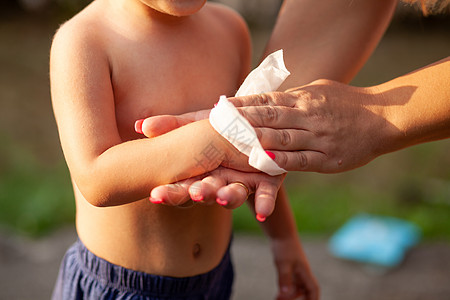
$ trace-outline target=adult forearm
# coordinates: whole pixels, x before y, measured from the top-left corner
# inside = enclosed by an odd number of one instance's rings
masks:
[[[450,90],[449,86],[450,70],[450,57],[418,70],[371,88],[379,100],[378,105],[371,107],[375,111],[380,108],[387,122],[392,125],[388,127],[398,129],[384,133],[386,137],[384,152],[392,152],[410,146],[417,144],[446,138],[450,138]]]
[[[359,0],[350,0],[346,1],[338,0],[327,1],[305,0],[285,0],[273,32],[268,43],[264,56],[278,49],[284,49],[286,65],[291,74],[279,90],[295,87],[305,84],[317,79],[325,78],[347,83],[353,78],[363,65],[377,45],[389,23],[397,1],[393,0],[379,0],[375,1]]]

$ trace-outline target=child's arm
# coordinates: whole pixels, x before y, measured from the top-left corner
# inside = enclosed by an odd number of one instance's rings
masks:
[[[115,107],[109,62],[106,51],[101,38],[96,38],[93,28],[75,29],[66,23],[56,35],[51,49],[50,70],[52,101],[63,150],[73,179],[85,198],[92,204],[98,206],[107,206],[124,204],[147,197],[153,187],[191,177],[217,168],[222,162],[225,155],[230,155],[234,150],[211,126],[207,120],[193,123],[153,139],[141,139],[124,142],[119,133],[116,120]],[[203,153],[209,147],[218,151],[213,158],[209,157],[205,160]]]
[[[301,295],[305,297],[304,299],[313,300],[319,299],[319,288],[317,282],[312,273],[305,255],[298,235],[294,218],[292,213],[284,186],[282,186],[278,193],[275,209],[273,213],[265,222],[261,223],[262,228],[270,239],[274,259],[278,274],[279,293],[277,299],[295,299]]]

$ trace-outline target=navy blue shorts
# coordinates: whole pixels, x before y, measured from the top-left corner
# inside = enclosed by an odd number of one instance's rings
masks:
[[[86,248],[81,241],[77,241],[67,252],[63,260],[52,296],[52,300],[70,300],[74,299],[93,300],[113,299],[154,300],[170,299],[183,300],[201,300],[212,299],[217,300],[230,299],[234,274],[230,256],[229,248],[219,265],[207,273],[185,278],[168,277],[149,274],[132,270],[118,266],[96,256]]]

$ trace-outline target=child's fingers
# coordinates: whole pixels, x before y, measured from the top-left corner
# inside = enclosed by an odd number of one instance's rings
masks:
[[[286,264],[280,263],[278,265],[277,263],[278,278],[278,282],[279,290],[277,298],[277,300],[293,299],[296,294],[296,288],[294,284],[294,275],[293,270],[290,264]]]
[[[319,286],[317,281],[311,272],[309,268],[304,268],[306,267],[298,264],[295,268],[295,276],[297,283],[297,291],[302,291],[305,300],[320,300],[320,291]]]

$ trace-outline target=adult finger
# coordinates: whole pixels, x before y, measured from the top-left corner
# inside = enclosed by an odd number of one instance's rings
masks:
[[[216,198],[217,203],[229,209],[234,209],[241,206],[245,202],[249,195],[250,191],[248,187],[243,183],[233,182],[219,189],[217,193],[217,200]]]
[[[290,152],[284,151],[274,151],[270,150],[274,155],[274,161],[282,168],[288,171],[304,171],[313,172],[330,173],[337,169],[343,161],[336,162],[336,166],[330,166],[329,164],[331,163],[326,154],[318,151],[294,151]]]
[[[211,175],[207,176],[201,180],[194,182],[189,189],[189,193],[194,201],[198,201],[202,202],[206,204],[211,204],[216,203],[217,195],[217,191],[222,187],[226,185],[226,179],[220,176],[215,176]]]
[[[203,202],[204,198],[204,197],[202,194],[202,184],[201,180],[200,180],[191,184],[188,189],[188,192],[192,200],[196,202]]]
[[[270,215],[271,215],[274,209],[278,191],[285,177],[285,174],[276,176],[272,176],[262,173],[249,173],[235,172],[234,174],[230,173],[227,179],[228,184],[226,188],[222,188],[219,194],[220,198],[227,201],[226,208],[236,208],[242,205],[249,196],[246,191],[241,185],[242,184],[248,188],[250,194],[255,193],[253,199],[256,216],[257,219],[262,222]],[[239,181],[239,185],[235,183]]]
[[[267,217],[271,215],[275,207],[278,191],[280,187],[283,180],[281,179],[275,182],[271,181],[261,181],[258,185],[255,194],[254,201],[256,217],[258,221],[263,222],[265,221]],[[285,175],[279,175],[278,179],[279,178],[284,178]]]
[[[150,196],[150,202],[157,204],[164,204],[172,206],[176,206],[181,205],[191,200],[188,191],[190,185],[191,185],[192,181],[184,181],[176,183],[172,184],[168,184],[156,187],[151,191]]]
[[[321,141],[311,132],[306,130],[296,129],[276,129],[261,127],[257,128],[254,128],[258,138],[261,144],[264,149],[273,149],[286,151],[309,150],[314,150],[319,149],[319,145],[317,144]]]
[[[218,204],[222,202],[226,208],[236,208],[242,205],[248,197],[246,190],[241,184],[235,184],[238,182],[246,186],[251,194],[256,190],[255,200],[256,206],[255,210],[260,221],[264,221],[266,217],[270,215],[273,211],[277,194],[285,175],[272,176],[262,173],[248,173],[221,167],[212,172],[209,176],[205,177],[201,182],[200,189],[197,182],[196,182],[191,195],[197,194],[199,189],[203,198],[202,202],[209,202],[211,198],[215,202],[219,198]]]
[[[239,107],[238,109],[239,113],[247,119],[252,126],[257,127],[283,128],[296,129],[308,129],[309,125],[307,116],[302,108],[294,108],[282,106],[269,106],[259,106]]]
[[[297,97],[292,94],[288,93],[280,92],[272,92],[268,93],[258,94],[253,95],[237,97],[231,97],[227,99],[236,107],[253,106],[263,106],[274,105],[292,107],[296,105]]]
[[[135,124],[135,130],[142,133],[146,136],[150,138],[158,136],[166,133],[187,124],[192,121],[182,118],[178,116],[166,115],[161,115],[159,116],[152,117],[142,120],[138,120]]]
[[[155,137],[161,135],[192,122],[197,121],[208,118],[210,110],[202,110],[200,111],[192,112],[179,115],[161,115],[147,118],[145,119],[135,121],[135,131],[139,133],[143,133],[146,137]]]

